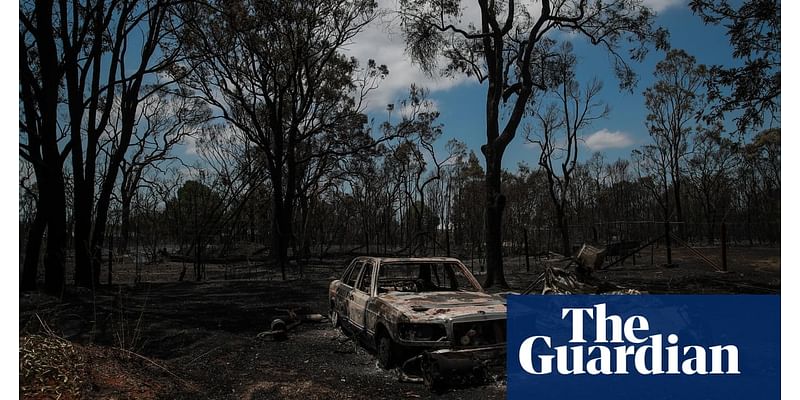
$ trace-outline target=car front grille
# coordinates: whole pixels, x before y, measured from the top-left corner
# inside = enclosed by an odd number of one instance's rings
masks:
[[[473,347],[502,344],[506,342],[506,319],[496,319],[494,320],[473,321],[465,322],[457,322],[453,324],[454,346],[461,347]]]

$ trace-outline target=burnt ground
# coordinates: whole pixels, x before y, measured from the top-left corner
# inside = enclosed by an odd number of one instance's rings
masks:
[[[305,322],[292,330],[285,342],[257,337],[284,308],[301,308],[300,313],[327,313],[327,284],[340,273],[347,260],[343,259],[314,261],[304,269],[302,278],[293,272],[289,281],[279,281],[279,273],[249,264],[235,266],[209,265],[205,282],[176,282],[182,265],[175,263],[143,266],[142,283],[133,284],[133,268],[129,265],[115,266],[114,285],[100,288],[94,296],[88,291],[70,289],[62,300],[38,294],[20,295],[20,395],[29,398],[49,398],[46,393],[63,393],[61,398],[268,399],[361,399],[428,398],[432,396],[422,384],[399,382],[397,372],[380,370],[373,355],[324,322]],[[728,256],[730,273],[718,273],[683,249],[675,249],[675,267],[661,267],[663,256],[656,249],[651,266],[649,250],[640,254],[635,265],[629,263],[594,273],[595,278],[651,293],[780,293],[780,248],[731,248]],[[531,271],[527,274],[521,257],[506,260],[511,289],[522,290],[547,265],[559,265],[551,261],[531,259]],[[505,383],[500,381],[477,387],[452,389],[436,398],[449,399],[504,399]],[[55,372],[38,369],[59,368],[57,376],[73,374],[71,392],[57,387],[59,379],[44,378]],[[64,354],[58,362],[40,358],[56,351]],[[716,257],[717,249],[700,249],[710,257]],[[479,273],[480,263],[467,261]],[[61,369],[58,363],[71,365]]]

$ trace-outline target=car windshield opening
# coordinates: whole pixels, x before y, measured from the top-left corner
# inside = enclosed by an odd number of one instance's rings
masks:
[[[452,262],[403,262],[401,263],[382,263],[379,269],[377,282],[378,293],[397,292],[416,292],[414,293],[445,291],[480,291],[465,275],[460,265]]]

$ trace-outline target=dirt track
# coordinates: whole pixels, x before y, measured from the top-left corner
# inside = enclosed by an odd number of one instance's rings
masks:
[[[306,268],[305,278],[286,281],[264,279],[256,280],[213,280],[206,282],[175,282],[180,265],[149,266],[149,272],[165,281],[133,285],[119,284],[101,289],[93,300],[89,292],[70,290],[63,302],[37,294],[20,296],[20,335],[44,331],[37,315],[59,336],[82,345],[90,366],[118,379],[98,379],[92,374],[90,397],[196,399],[360,399],[427,398],[431,396],[423,385],[399,382],[396,372],[379,369],[373,356],[326,323],[304,323],[290,333],[288,340],[279,342],[255,337],[258,333],[269,329],[269,323],[283,308],[302,307],[309,312],[326,314],[326,292],[329,281],[338,274],[344,260]],[[683,263],[677,268],[625,265],[596,273],[596,278],[654,293],[776,293],[780,291],[780,249],[759,250],[731,250],[731,256],[735,263],[730,273],[720,274],[678,252],[675,257]],[[451,390],[438,398],[446,399],[500,399],[505,397],[504,382],[484,386]],[[509,259],[509,281],[513,289],[521,289],[536,276],[543,263],[535,263],[530,273],[524,273],[521,259]],[[223,266],[209,266],[209,277],[220,277]],[[149,391],[130,392],[130,386],[151,386]],[[126,280],[125,269],[120,267],[118,278]],[[108,349],[122,347],[134,353]]]

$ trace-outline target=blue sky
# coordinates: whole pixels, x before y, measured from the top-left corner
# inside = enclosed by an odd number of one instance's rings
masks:
[[[386,113],[382,109],[393,98],[402,98],[412,81],[430,89],[429,98],[434,101],[441,114],[440,122],[444,124],[444,134],[437,147],[442,149],[449,138],[456,138],[480,155],[479,149],[485,140],[484,102],[486,86],[467,79],[454,80],[427,78],[405,60],[397,60],[397,48],[397,34],[386,42],[374,44],[376,32],[369,32],[372,36],[363,43],[356,41],[355,56],[375,58],[378,63],[387,63],[390,70],[390,77],[374,100],[370,114],[378,125],[386,119]],[[580,159],[587,159],[597,149],[604,154],[607,161],[629,157],[631,150],[650,141],[644,123],[646,113],[642,91],[654,82],[652,75],[656,64],[665,54],[659,51],[651,51],[643,63],[632,65],[639,76],[639,82],[633,93],[620,91],[607,53],[583,40],[578,40],[574,43],[579,62],[577,71],[579,82],[588,82],[595,76],[605,84],[599,98],[611,106],[611,112],[606,119],[597,121],[583,132],[583,138],[588,140],[580,148]],[[670,30],[670,42],[673,48],[683,49],[696,58],[698,63],[711,64],[732,64],[731,49],[723,27],[706,25],[687,7],[688,0],[661,1],[650,0],[658,11],[657,24]],[[531,146],[526,146],[521,128],[504,156],[504,167],[515,171],[519,162],[535,165],[539,153]],[[389,60],[382,60],[380,56],[386,56]],[[595,132],[601,133],[590,139]]]

